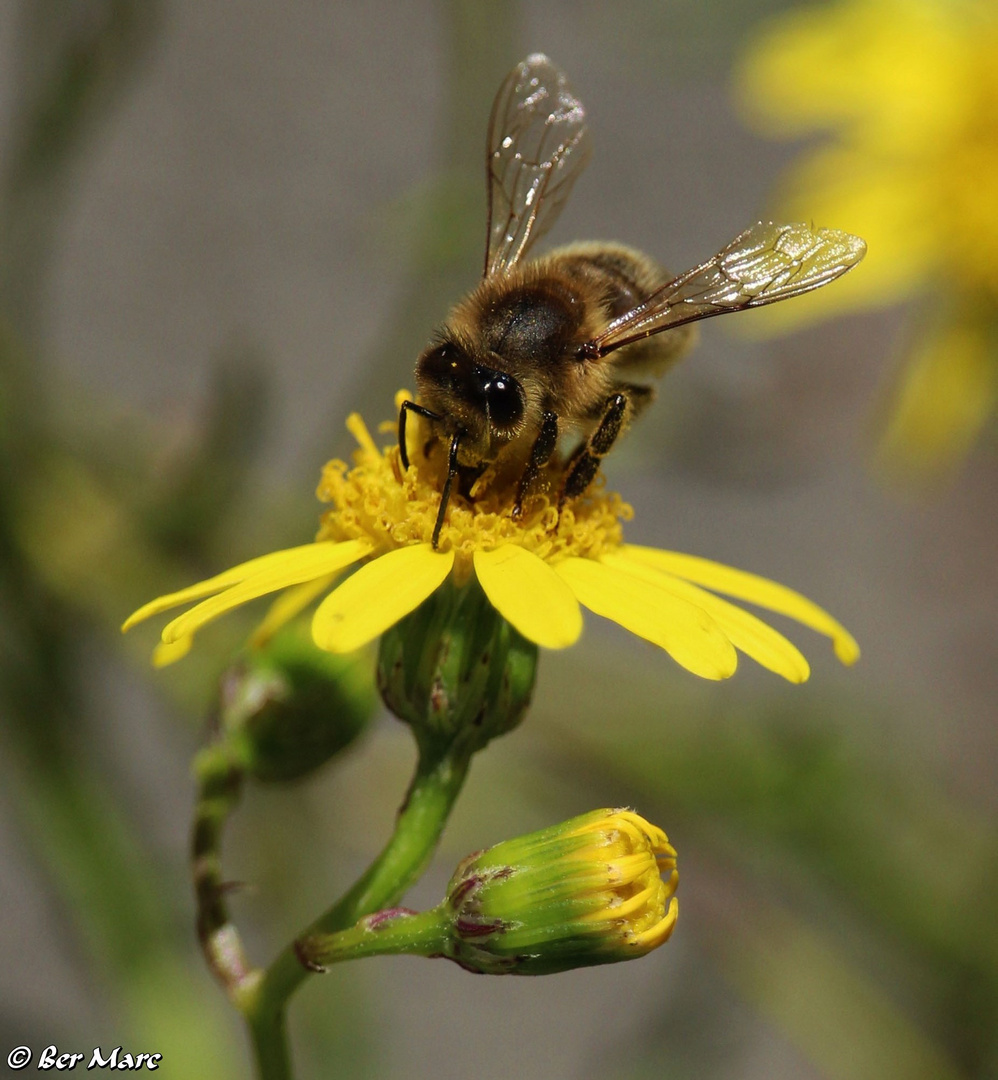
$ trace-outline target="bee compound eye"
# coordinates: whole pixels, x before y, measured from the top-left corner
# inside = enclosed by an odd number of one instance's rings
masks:
[[[489,416],[492,422],[502,427],[512,427],[522,418],[523,406],[520,388],[516,380],[506,375],[496,375],[485,387]]]
[[[456,346],[449,342],[445,342],[427,351],[420,359],[417,366],[417,375],[445,385],[452,385],[459,374],[463,363],[467,363],[465,356]]]

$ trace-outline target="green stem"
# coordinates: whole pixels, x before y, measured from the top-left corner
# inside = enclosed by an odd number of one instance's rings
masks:
[[[442,751],[422,749],[417,769],[391,838],[369,869],[337,903],[298,935],[297,939],[344,930],[354,925],[361,917],[395,905],[428,864],[467,773],[471,754],[463,748],[452,746]],[[287,1001],[309,974],[291,943],[258,978],[244,979],[234,997],[250,1026],[260,1080],[285,1080],[290,1076],[284,1018]]]
[[[390,908],[360,919],[353,927],[330,934],[323,934],[301,939],[296,943],[296,951],[302,962],[319,970],[338,962],[380,955],[417,955],[425,957],[439,955],[444,952],[449,939],[450,918],[442,905],[424,912],[416,912],[402,908]]]
[[[283,1008],[277,1013],[254,1013],[244,1010],[250,1032],[258,1077],[262,1080],[292,1080],[292,1075],[286,1029],[285,1014]]]
[[[240,986],[251,974],[239,933],[230,918],[225,901],[226,885],[222,877],[221,858],[221,840],[224,826],[239,800],[244,780],[244,769],[232,740],[221,739],[200,752],[194,763],[198,786],[192,842],[192,869],[197,907],[196,921],[198,936],[206,962],[233,1000],[237,1000]]]

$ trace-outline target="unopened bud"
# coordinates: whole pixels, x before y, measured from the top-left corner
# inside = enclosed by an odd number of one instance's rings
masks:
[[[446,582],[408,616],[382,634],[378,665],[378,685],[388,709],[413,728],[420,745],[447,745],[462,739],[471,750],[481,749],[491,739],[517,727],[530,702],[536,674],[538,648],[517,632],[491,605],[474,577],[462,585]]]
[[[223,727],[240,745],[247,773],[262,781],[291,781],[308,775],[352,743],[373,716],[375,691],[365,666],[354,657],[335,655],[316,648],[305,628],[291,625],[281,631],[261,649],[251,651],[223,675],[221,686],[221,714]]]
[[[453,917],[447,955],[469,970],[491,973],[546,974],[578,967],[619,961],[644,955],[669,939],[678,915],[676,854],[664,832],[629,810],[598,810],[544,830],[499,844],[463,861],[450,882],[446,903]]]

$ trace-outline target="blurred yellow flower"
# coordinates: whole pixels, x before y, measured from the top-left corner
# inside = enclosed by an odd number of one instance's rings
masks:
[[[781,328],[842,311],[879,306],[910,298],[915,299],[914,341],[881,446],[885,466],[926,478],[943,474],[960,462],[998,403],[998,5],[992,0],[843,0],[787,13],[776,19],[749,44],[736,75],[736,93],[752,126],[766,135],[792,138],[826,130],[831,138],[805,153],[788,172],[777,198],[782,215],[845,220],[868,240],[869,251],[863,274],[845,278],[835,290],[821,290],[757,318],[757,326]]]
[[[440,498],[442,461],[427,448],[414,423],[409,438],[410,468],[403,474],[397,445],[379,450],[358,414],[353,414],[346,425],[359,443],[352,467],[335,459],[324,468],[317,495],[333,506],[323,514],[316,542],[252,559],[224,573],[146,604],[126,620],[123,630],[155,614],[192,601],[201,601],[165,626],[155,660],[161,666],[186,654],[196,631],[225,612],[268,593],[284,589],[254,636],[258,643],[324,593],[311,623],[315,644],[334,653],[350,652],[373,640],[413,610],[449,578],[462,585],[474,576],[491,604],[521,635],[540,646],[556,649],[574,644],[583,629],[580,604],[665,650],[686,669],[707,679],[723,679],[735,673],[738,649],[792,683],[808,679],[809,663],[791,642],[755,616],[714,593],[721,593],[790,617],[831,638],[840,661],[850,665],[860,654],[854,639],[838,622],[806,598],[771,581],[701,558],[623,543],[621,522],[633,516],[629,505],[597,485],[559,510],[543,495],[529,500],[520,519],[511,516],[516,485],[487,469],[466,497],[453,496],[436,550],[430,544]],[[336,577],[359,564],[364,564],[334,588]]]

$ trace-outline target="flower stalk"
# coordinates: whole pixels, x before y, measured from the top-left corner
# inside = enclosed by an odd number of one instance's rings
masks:
[[[326,912],[297,936],[301,938],[348,929],[364,916],[394,905],[423,872],[433,853],[467,773],[472,753],[455,744],[434,754],[422,753],[389,842],[361,878]],[[288,1000],[309,974],[292,943],[266,968],[243,982],[237,1003],[251,1029],[261,1080],[283,1080],[290,1075],[286,1042],[285,1013]]]
[[[195,760],[194,769],[197,780],[197,792],[191,844],[192,872],[196,901],[196,924],[198,939],[208,967],[219,980],[232,999],[251,972],[239,934],[229,915],[225,898],[228,888],[222,877],[221,860],[221,843],[224,826],[240,799],[246,772],[230,741],[223,739],[202,750]]]
[[[443,956],[446,950],[450,925],[446,912],[437,907],[424,912],[398,907],[380,911],[361,919],[351,928],[330,934],[309,936],[295,942],[295,950],[300,962],[311,971],[324,972],[330,964],[381,955],[416,955],[424,957]]]
[[[238,804],[247,778],[263,783],[298,781],[354,741],[370,714],[370,693],[358,680],[355,663],[321,653],[287,629],[265,647],[237,660],[223,676],[212,728],[214,738],[194,759],[197,793],[192,842],[192,869],[197,907],[197,932],[206,962],[248,1024],[260,1080],[289,1080],[292,1075],[284,1017],[288,1000],[308,974],[290,945],[266,968],[254,968],[248,960],[238,930],[229,913],[225,895],[233,888],[222,875],[221,846],[225,823]],[[299,935],[334,932],[351,926],[364,916],[396,903],[424,869],[438,841],[480,740],[463,737],[464,726],[458,725],[447,734],[421,743],[417,766],[390,840],[369,869],[337,903]]]

